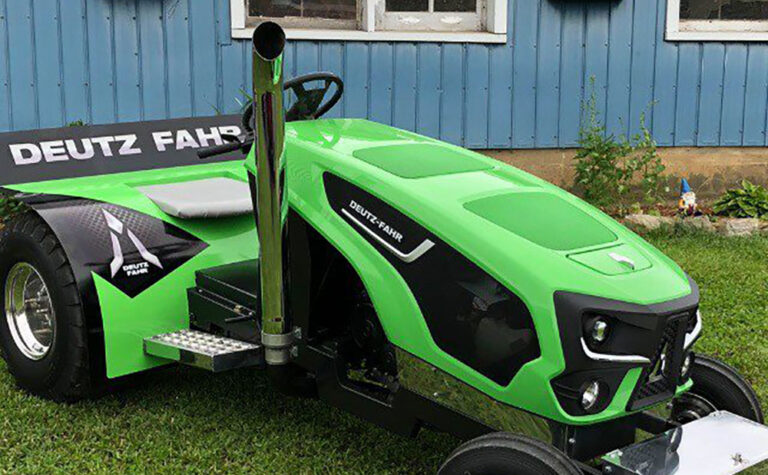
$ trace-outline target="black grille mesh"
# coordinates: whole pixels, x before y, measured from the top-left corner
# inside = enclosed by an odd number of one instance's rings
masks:
[[[630,403],[630,409],[636,409],[647,406],[674,395],[679,380],[683,356],[684,338],[692,316],[688,313],[668,317],[661,340],[651,361],[651,365],[643,371],[637,388]]]

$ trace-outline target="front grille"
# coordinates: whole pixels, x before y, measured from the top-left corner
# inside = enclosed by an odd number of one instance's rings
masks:
[[[651,361],[650,366],[644,369],[637,387],[630,401],[629,410],[635,410],[649,406],[674,396],[680,377],[681,368],[684,356],[684,342],[691,317],[690,313],[668,316],[664,329],[661,340]]]

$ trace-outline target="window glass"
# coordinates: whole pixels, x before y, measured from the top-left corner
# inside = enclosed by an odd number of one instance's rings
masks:
[[[768,20],[768,0],[680,0],[680,19],[685,20]]]
[[[434,11],[445,12],[474,12],[477,8],[477,0],[435,0],[434,5]]]
[[[386,10],[396,12],[427,12],[429,9],[429,4],[428,0],[386,0]]]
[[[477,32],[488,31],[486,27],[487,1],[505,2],[509,0],[243,0],[246,12],[246,25],[251,27],[268,18],[277,20],[284,28],[293,29],[388,31],[425,32]],[[362,12],[373,12],[370,16],[361,16]]]
[[[357,11],[356,4],[356,0],[249,0],[249,16],[256,17],[295,17],[355,20]]]

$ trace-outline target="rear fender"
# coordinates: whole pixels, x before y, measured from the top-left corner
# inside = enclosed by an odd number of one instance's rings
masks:
[[[8,133],[0,135],[0,181],[3,191],[26,205],[46,222],[61,243],[74,273],[91,334],[91,349],[104,348],[106,376],[114,378],[164,364],[164,360],[143,355],[143,338],[188,327],[189,320],[186,290],[195,285],[195,272],[199,269],[256,257],[258,243],[251,216],[210,220],[182,220],[167,215],[138,190],[137,186],[224,176],[245,181],[245,171],[239,154],[225,155],[201,164],[194,148],[220,142],[222,133],[238,133],[239,116],[214,117]]]

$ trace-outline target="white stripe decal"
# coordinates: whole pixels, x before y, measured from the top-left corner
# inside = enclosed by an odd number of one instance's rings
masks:
[[[413,250],[409,253],[405,254],[400,251],[371,230],[345,209],[340,211],[354,223],[361,228],[389,251],[406,263],[412,263],[423,255],[435,245],[431,240],[426,239]]]

